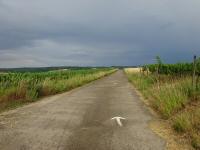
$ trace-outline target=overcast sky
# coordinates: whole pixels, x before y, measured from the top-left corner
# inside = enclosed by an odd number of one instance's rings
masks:
[[[170,63],[185,61],[190,61],[194,54],[200,55],[200,1],[198,0],[104,0],[0,0],[0,67],[22,67],[45,66],[76,65],[80,66],[111,65],[136,65],[148,63],[153,63],[155,56],[159,54],[165,62]]]

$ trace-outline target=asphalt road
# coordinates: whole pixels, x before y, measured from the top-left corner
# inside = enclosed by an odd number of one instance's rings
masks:
[[[128,81],[125,75],[122,71],[119,71],[109,76],[93,82],[82,87],[62,94],[45,98],[42,100],[32,104],[10,111],[0,114],[0,150],[79,150],[160,150],[165,149],[165,141],[156,135],[148,126],[148,124],[153,118],[146,107],[139,98]],[[116,120],[111,120],[114,116],[118,116],[126,118],[126,120],[122,120],[122,127],[118,125]]]

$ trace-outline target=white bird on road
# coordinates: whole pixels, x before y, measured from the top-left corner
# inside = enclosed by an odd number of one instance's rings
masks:
[[[116,120],[118,125],[121,127],[124,125],[122,124],[121,120],[125,120],[126,118],[116,116],[116,117],[111,118],[111,120]]]

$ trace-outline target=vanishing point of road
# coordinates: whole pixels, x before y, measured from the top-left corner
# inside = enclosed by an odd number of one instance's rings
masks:
[[[42,100],[1,114],[0,117],[0,150],[161,150],[165,149],[165,141],[158,136],[149,128],[148,124],[153,118],[146,107],[136,94],[123,71],[118,71],[111,75],[95,81],[81,87],[65,93],[53,96],[47,97]],[[115,119],[110,119],[117,116],[127,118],[124,120],[120,120],[122,125],[120,127]]]

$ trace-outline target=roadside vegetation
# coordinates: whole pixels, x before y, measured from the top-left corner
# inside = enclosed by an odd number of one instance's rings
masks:
[[[44,72],[34,72],[12,73],[0,74],[0,111],[6,110],[7,109],[16,107],[23,104],[32,102],[36,101],[40,98],[46,96],[55,94],[67,91],[87,83],[112,73],[116,71],[116,69],[110,68],[100,68],[96,69],[96,68],[92,69],[91,67],[91,69],[69,70],[50,71]]]
[[[190,141],[192,145],[195,149],[200,149],[200,84],[199,80],[200,76],[200,59],[195,60],[195,65],[192,63],[167,64],[163,64],[160,58],[157,56],[157,64],[150,65],[146,65],[140,68],[138,72],[133,72],[128,69],[124,69],[129,79],[134,85],[143,95],[148,100],[150,104],[160,115],[164,119],[169,121],[173,128],[176,132]]]

